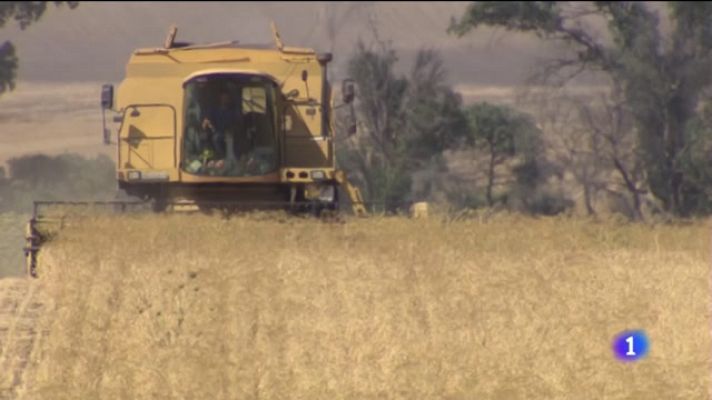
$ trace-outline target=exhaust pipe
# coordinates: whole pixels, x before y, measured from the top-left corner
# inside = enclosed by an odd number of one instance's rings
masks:
[[[322,67],[322,87],[321,100],[322,122],[322,135],[324,138],[328,137],[329,121],[329,105],[330,107],[329,96],[330,89],[328,86],[327,69],[327,65],[333,58],[332,53],[322,53],[317,56],[318,61]]]

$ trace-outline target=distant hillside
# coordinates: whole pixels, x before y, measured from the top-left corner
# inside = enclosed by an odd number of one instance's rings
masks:
[[[34,153],[57,154],[67,152],[75,152],[85,155],[107,154],[113,156],[116,151],[114,146],[106,146],[102,144],[101,110],[99,105],[100,83],[93,82],[79,83],[35,83],[19,82],[16,91],[0,97],[0,167],[11,157]]]

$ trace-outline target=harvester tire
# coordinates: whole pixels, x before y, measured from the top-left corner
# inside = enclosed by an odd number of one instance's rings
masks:
[[[155,198],[152,200],[151,207],[154,213],[162,213],[166,211],[168,207],[168,201],[164,198]]]

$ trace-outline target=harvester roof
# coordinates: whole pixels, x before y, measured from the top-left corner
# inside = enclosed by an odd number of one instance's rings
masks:
[[[238,41],[230,41],[201,44],[197,44],[186,42],[177,42],[174,40],[177,32],[177,28],[172,26],[162,48],[145,48],[134,51],[133,55],[135,56],[160,54],[169,56],[175,62],[181,62],[181,60],[172,57],[180,57],[185,54],[196,53],[201,54],[202,57],[196,57],[186,56],[192,62],[219,62],[234,61],[223,59],[226,54],[234,55],[236,53],[254,51],[263,51],[273,53],[289,55],[299,55],[303,56],[316,55],[316,53],[313,49],[284,46],[278,33],[276,27],[272,23],[272,27],[274,38],[274,43],[270,44],[262,43],[251,44],[247,43],[243,44]],[[131,63],[136,57],[132,57]]]
[[[275,27],[273,25],[274,43],[270,44],[261,43],[251,44],[234,41],[200,44],[174,41],[177,28],[171,27],[163,47],[138,49],[134,51],[127,65],[127,77],[155,79],[184,79],[202,70],[223,70],[227,69],[264,74],[285,79],[293,73],[297,64],[312,63],[320,59],[314,49],[284,46]]]

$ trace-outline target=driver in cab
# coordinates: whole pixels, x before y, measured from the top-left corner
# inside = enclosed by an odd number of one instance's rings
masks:
[[[228,156],[228,158],[234,158],[234,152],[230,151],[231,154],[227,154],[227,150],[233,150],[226,145],[226,139],[229,135],[233,139],[238,119],[238,113],[232,101],[230,94],[226,91],[221,91],[219,96],[219,102],[218,106],[208,111],[206,116],[203,119],[201,127],[206,130],[212,131],[212,141],[216,154],[216,158],[222,159]]]

